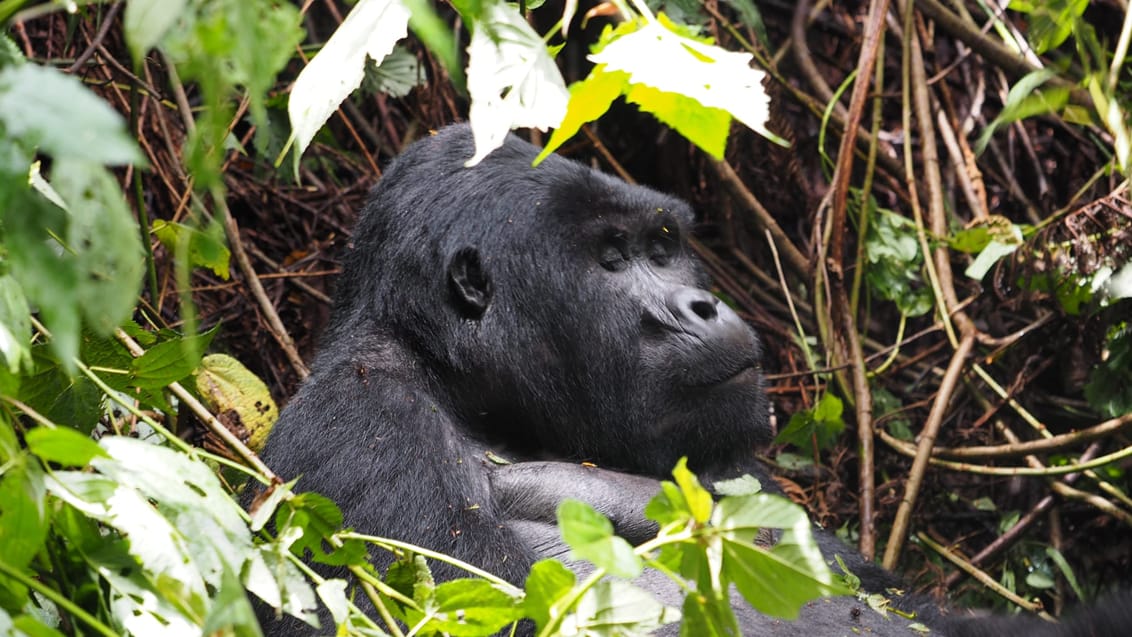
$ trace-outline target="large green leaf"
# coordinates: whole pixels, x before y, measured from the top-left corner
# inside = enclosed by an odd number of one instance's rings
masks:
[[[723,566],[725,577],[733,583],[747,601],[757,610],[768,615],[794,620],[805,603],[822,595],[845,594],[849,592],[823,579],[794,558],[792,553],[784,547],[768,551],[747,543],[723,540]]]
[[[78,282],[75,299],[90,327],[100,334],[109,334],[129,317],[136,303],[145,264],[138,227],[116,181],[103,167],[87,162],[60,159],[55,162],[52,172],[52,184],[67,205],[70,216],[66,238],[68,247],[74,255]]]
[[[160,389],[172,383],[186,379],[200,364],[202,354],[218,331],[214,328],[202,334],[165,341],[150,348],[143,355],[132,360],[130,370],[130,384],[143,389]]]
[[[41,548],[48,530],[48,510],[46,505],[43,469],[37,461],[23,453],[12,454],[9,450],[0,454],[4,471],[0,475],[0,531],[0,554],[7,565],[16,569],[24,569]],[[4,418],[0,423],[0,428],[11,434],[11,426]]]
[[[547,559],[534,563],[525,583],[525,615],[533,619],[541,630],[547,625],[554,613],[553,609],[572,589],[576,580],[576,575],[558,560]]]
[[[66,236],[67,216],[63,210],[29,189],[7,190],[0,188],[0,218],[3,222],[4,236],[11,276],[16,279],[30,303],[38,309],[40,317],[52,334],[51,346],[61,363],[69,369],[73,369],[73,359],[79,349],[80,310],[76,303],[78,279],[73,259],[53,237]]]
[[[842,417],[843,409],[842,401],[830,392],[825,392],[817,404],[812,408],[795,412],[787,425],[775,438],[775,442],[792,444],[802,449],[829,449],[846,427]]]
[[[683,608],[683,621],[681,625],[680,637],[733,637],[742,633],[728,599],[714,596],[708,596],[693,592],[685,597]]]
[[[42,426],[31,429],[25,436],[29,451],[43,460],[66,466],[83,467],[97,456],[108,457],[106,453],[88,436],[68,427],[47,428]]]
[[[664,606],[649,593],[627,582],[613,579],[605,579],[599,582],[584,595],[577,605],[576,613],[568,617],[563,621],[561,634],[569,635],[573,634],[601,636],[634,637],[651,635],[657,627],[680,620],[680,614],[677,609]]]
[[[126,38],[134,59],[140,62],[151,48],[155,46],[182,15],[189,0],[131,0],[126,5],[123,21]]]
[[[574,559],[585,559],[615,575],[630,578],[638,576],[644,568],[640,558],[635,555],[631,546],[626,540],[613,534],[613,527],[610,521],[587,504],[578,500],[568,499],[560,504],[557,511],[558,521],[564,541],[572,548],[571,554]]]
[[[493,635],[505,626],[518,620],[522,615],[522,602],[486,580],[474,579],[459,579],[440,584],[435,591],[435,615],[428,627],[456,637],[473,637]]]
[[[21,367],[31,363],[30,346],[31,327],[30,310],[22,288],[15,278],[3,273],[0,277],[0,351],[7,364],[8,371],[14,374],[18,373]]]
[[[126,128],[124,119],[104,101],[96,96],[77,79],[54,69],[33,64],[4,67],[0,72],[0,123],[8,136],[14,137],[58,159],[83,160],[105,164],[143,163],[144,159]]]
[[[1108,417],[1118,417],[1132,412],[1132,324],[1123,323],[1110,330],[1105,343],[1105,357],[1090,373],[1088,382],[1084,389],[1086,398],[1090,405]]]

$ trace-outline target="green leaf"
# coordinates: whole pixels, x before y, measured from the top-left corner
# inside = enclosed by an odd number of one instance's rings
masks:
[[[1114,418],[1132,412],[1132,324],[1125,322],[1110,329],[1107,335],[1101,362],[1092,370],[1084,390],[1085,397],[1089,404],[1107,417]]]
[[[802,449],[810,449],[815,447],[819,450],[830,448],[846,427],[842,418],[843,406],[842,401],[830,392],[826,392],[812,409],[797,411],[792,416],[786,428],[781,431],[775,439],[776,444],[792,444]]]
[[[466,80],[453,31],[449,26],[437,13],[432,3],[427,0],[402,0],[411,14],[409,25],[415,35],[436,57],[447,72],[454,86],[462,93],[466,87]]]
[[[221,584],[212,597],[210,606],[201,629],[201,635],[233,635],[237,637],[262,637],[260,626],[253,609],[237,574],[232,569],[224,569],[222,573]]]
[[[398,98],[406,96],[413,88],[426,84],[427,76],[416,55],[402,46],[396,46],[389,55],[379,63],[371,63],[366,65],[362,87],[364,91],[373,94],[384,94]]]
[[[47,536],[49,515],[46,505],[43,468],[24,454],[5,458],[3,472],[0,476],[0,524],[0,545],[3,549],[3,561],[12,568],[23,570],[40,550]],[[0,428],[11,428],[7,422],[0,422]]]
[[[0,69],[9,66],[19,65],[25,63],[26,59],[23,55],[18,45],[17,46],[7,34],[0,34]]]
[[[744,496],[756,494],[762,492],[762,484],[758,479],[749,474],[745,474],[737,478],[715,482],[713,486],[714,492],[720,496]]]
[[[204,333],[162,342],[148,349],[142,356],[135,358],[131,361],[131,384],[137,387],[147,389],[161,389],[172,383],[185,379],[200,365],[201,355],[208,346],[218,330],[218,326]]]
[[[1069,95],[1069,88],[1060,86],[1046,89],[1039,88],[1057,75],[1053,68],[1042,68],[1034,71],[1021,78],[1009,91],[1001,112],[981,133],[974,147],[976,154],[982,154],[995,132],[1002,126],[1029,117],[1057,112],[1067,104]]]
[[[649,636],[657,627],[680,620],[679,610],[663,605],[647,592],[627,582],[610,579],[603,579],[587,592],[578,603],[575,613],[563,620],[561,635],[606,635],[624,637]]]
[[[29,307],[22,288],[15,278],[4,273],[0,278],[0,351],[7,363],[7,368],[10,373],[17,374],[22,366],[30,366],[31,361],[30,346],[31,328]]]
[[[216,220],[203,231],[188,225],[160,220],[155,220],[151,229],[161,243],[174,254],[182,254],[183,246],[187,246],[189,263],[193,267],[207,267],[218,276],[226,280],[230,277],[229,265],[230,259],[230,251],[225,242],[225,237],[222,224]]]
[[[54,473],[48,477],[47,488],[53,495],[90,517],[114,528],[129,538],[129,551],[152,577],[161,579],[166,584],[159,597],[175,596],[189,607],[205,608],[208,595],[203,577],[195,565],[186,538],[135,489],[122,486],[112,478],[86,473],[68,471]]]
[[[436,586],[433,576],[424,557],[413,553],[406,553],[401,555],[387,570],[384,581],[394,589],[423,607],[433,599]],[[409,610],[403,603],[393,599],[394,609]],[[419,617],[414,617],[413,623],[419,622]]]
[[[29,451],[43,460],[57,463],[61,465],[81,467],[86,466],[95,456],[108,457],[105,451],[86,435],[68,427],[63,426],[51,428],[41,426],[28,431],[25,438]]]
[[[459,579],[437,585],[435,592],[436,616],[430,621],[427,627],[458,637],[467,636],[493,635],[505,626],[522,618],[522,601],[513,597],[489,581],[478,579]]]
[[[710,493],[700,485],[698,479],[687,467],[687,458],[681,458],[672,472],[678,486],[692,516],[697,522],[702,523],[707,521],[711,515],[714,502]]]
[[[145,265],[144,253],[136,223],[114,178],[102,167],[86,162],[57,159],[52,170],[52,184],[66,203],[71,216],[67,234],[67,245],[74,253],[77,278],[76,300],[89,325],[99,334],[109,334],[129,317],[135,307]]]
[[[287,555],[288,549],[285,545],[287,533],[281,532],[278,538],[270,543],[259,545],[246,567],[243,576],[243,585],[271,607],[297,618],[312,626],[318,626],[318,619],[314,611],[316,607],[315,595],[310,582]],[[330,596],[330,591],[319,591],[320,598],[324,592]],[[327,580],[341,582],[342,580]]]
[[[1072,568],[1062,553],[1055,547],[1050,546],[1045,548],[1046,555],[1051,559],[1069,583],[1078,599],[1083,601],[1089,599],[1080,585]]]
[[[182,15],[187,4],[187,0],[131,0],[126,6],[123,20],[125,35],[134,59],[140,63],[150,49],[155,46]]]
[[[803,509],[782,496],[765,493],[757,493],[752,495],[723,497],[718,504],[713,519],[713,526],[726,538],[745,537],[747,541],[752,541],[758,530],[763,528],[782,529],[789,529],[806,523],[807,515]]]
[[[525,583],[524,614],[534,620],[540,629],[544,628],[549,622],[552,616],[552,609],[569,594],[575,583],[576,577],[574,573],[560,562],[552,559],[543,559],[533,565]]]
[[[471,101],[469,119],[475,144],[475,153],[466,161],[466,166],[474,166],[502,143],[512,128],[537,128],[544,131],[551,127],[559,126],[565,116],[569,95],[561,75],[541,38],[513,6],[499,0],[484,0],[482,18],[472,24],[472,36],[468,46],[469,55],[467,86]]]
[[[1026,37],[1036,53],[1040,55],[1060,46],[1073,32],[1076,23],[1081,17],[1089,4],[1088,0],[1043,0],[1039,2],[1011,2],[1009,8],[1029,15]]]
[[[817,597],[849,593],[843,586],[831,584],[832,577],[811,537],[808,552],[817,554],[816,564],[802,557],[784,533],[784,538],[770,551],[745,543],[723,539],[723,575],[733,583],[746,600],[757,610],[765,614],[786,619],[795,619],[804,604]]]
[[[741,23],[753,29],[760,43],[769,48],[770,46],[770,40],[761,13],[753,0],[724,0],[726,4],[730,5],[738,14]]]
[[[643,565],[640,559],[633,552],[632,546],[624,539],[614,535],[612,523],[586,503],[568,498],[558,506],[557,513],[558,523],[564,540],[571,548],[572,559],[584,559],[616,576],[631,578],[638,576],[642,571]]]
[[[32,64],[4,67],[0,72],[0,123],[7,134],[58,159],[83,160],[104,164],[144,164],[144,158],[126,127],[122,116],[90,91],[77,79],[54,69]]]
[[[890,211],[876,207],[875,201],[870,197],[867,204],[872,212],[866,239],[867,272],[866,279],[871,290],[880,297],[893,302],[905,316],[919,316],[932,309],[933,297],[921,274],[923,259],[921,254],[915,225],[908,219]]]
[[[677,485],[669,481],[661,481],[661,492],[653,497],[646,506],[645,513],[647,518],[656,521],[659,525],[664,526],[674,522],[692,520],[692,514],[687,502]]]
[[[685,597],[683,608],[683,620],[680,632],[680,637],[731,637],[742,633],[728,599],[704,595],[693,591]]]
[[[0,189],[0,215],[4,228],[4,243],[8,253],[10,273],[20,285],[31,305],[37,306],[43,321],[52,334],[51,346],[60,362],[69,370],[73,369],[73,359],[78,352],[81,321],[76,301],[78,282],[74,259],[66,253],[54,238],[66,235],[67,216],[64,211],[29,189],[16,190]]]
[[[613,101],[627,89],[628,74],[621,72],[608,72],[604,65],[596,65],[584,80],[571,84],[569,91],[570,95],[565,115],[554,131],[544,148],[532,163],[538,164],[576,134],[581,126],[602,116],[609,108]]]
[[[900,399],[883,387],[874,384],[871,388],[873,399],[873,414],[877,422],[883,422],[890,434],[901,440],[908,441],[914,440],[914,436],[911,430],[911,423],[905,413],[904,406]]]
[[[995,263],[1016,251],[1024,243],[1021,231],[1017,226],[1011,225],[1007,228],[989,227],[991,239],[982,249],[974,260],[965,271],[965,275],[976,280],[981,280]]]
[[[47,346],[35,346],[33,350],[34,371],[21,381],[18,397],[54,423],[64,423],[84,433],[90,433],[97,424],[102,413],[101,407],[104,396],[100,389],[84,376],[69,377],[62,365],[47,354]]]
[[[289,548],[296,555],[303,556],[305,551],[310,551],[312,559],[316,562],[335,566],[359,564],[365,563],[366,545],[358,540],[345,540],[342,547],[327,551],[325,539],[339,531],[343,523],[343,518],[340,508],[331,500],[314,492],[304,492],[286,501],[276,514],[276,528],[293,527],[302,531],[301,535]]]
[[[64,526],[74,545],[92,544],[81,555],[109,586],[109,612],[130,634],[163,634],[167,629],[201,634],[203,626],[232,626],[239,635],[253,634],[256,628],[240,587],[237,576],[257,554],[238,505],[231,499],[209,466],[185,454],[129,437],[105,436],[99,443],[107,455],[94,457],[89,464],[99,472],[55,471],[46,478],[49,493],[89,517],[116,531],[126,540],[117,543],[114,535],[92,537],[71,521]],[[143,608],[136,600],[147,600]]]
[[[1055,584],[1053,578],[1047,573],[1035,570],[1028,573],[1025,578],[1026,584],[1032,588],[1043,590],[1052,588]]]
[[[325,580],[315,588],[319,598],[330,613],[336,626],[342,626],[349,618],[349,605],[346,595],[347,582],[342,579],[336,578]]]
[[[54,628],[46,625],[38,618],[27,614],[17,616],[13,620],[12,625],[17,631],[15,635],[24,635],[27,637],[64,637],[63,633],[60,632]],[[2,628],[2,621],[0,621],[0,628]]]

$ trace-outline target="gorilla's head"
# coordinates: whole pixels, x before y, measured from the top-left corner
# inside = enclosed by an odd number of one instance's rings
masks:
[[[532,456],[588,460],[605,466],[665,476],[680,456],[687,455],[694,470],[718,465],[768,442],[770,431],[759,363],[760,349],[756,334],[706,289],[707,277],[686,243],[693,213],[684,202],[643,187],[632,186],[557,155],[532,168],[538,149],[513,136],[474,169],[462,165],[473,154],[470,129],[457,125],[412,145],[388,169],[362,214],[340,283],[335,323],[329,334],[363,331],[382,334],[408,349],[427,371],[434,393],[478,435]]]

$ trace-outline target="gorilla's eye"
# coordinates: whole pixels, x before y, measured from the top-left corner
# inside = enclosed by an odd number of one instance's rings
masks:
[[[656,233],[649,238],[647,252],[648,258],[655,264],[661,266],[666,266],[675,255],[678,248],[678,241],[673,233],[669,232],[664,231]]]
[[[612,272],[618,272],[627,268],[628,264],[628,252],[624,240],[614,237],[604,243],[600,250],[598,257],[598,262],[603,268]]]

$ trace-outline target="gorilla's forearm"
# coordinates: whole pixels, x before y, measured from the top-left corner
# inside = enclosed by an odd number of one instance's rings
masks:
[[[554,461],[533,461],[500,466],[490,472],[492,492],[503,516],[508,520],[539,523],[555,526],[557,506],[570,497],[585,502],[610,519],[613,524],[615,533],[636,545],[655,537],[658,525],[644,517],[645,506],[660,490],[660,483],[654,479],[578,464]]]

